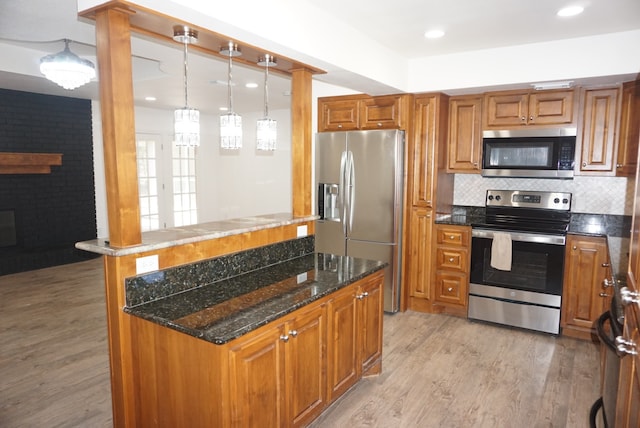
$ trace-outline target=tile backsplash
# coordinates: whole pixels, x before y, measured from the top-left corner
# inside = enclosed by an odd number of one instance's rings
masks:
[[[527,190],[572,192],[572,212],[624,215],[632,215],[634,186],[634,181],[624,177],[598,177],[576,176],[573,180],[551,179],[498,178],[486,178],[476,174],[455,174],[454,205],[484,206],[486,190],[490,189],[509,190]]]

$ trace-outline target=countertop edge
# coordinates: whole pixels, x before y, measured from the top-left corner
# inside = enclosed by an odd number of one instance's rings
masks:
[[[142,244],[124,248],[111,247],[106,239],[99,239],[77,242],[74,247],[82,250],[103,255],[118,257],[141,253],[187,244],[205,241],[250,232],[316,220],[320,217],[313,215],[297,217],[287,213],[280,213],[276,214],[256,216],[211,222],[176,228],[165,229],[142,233]]]

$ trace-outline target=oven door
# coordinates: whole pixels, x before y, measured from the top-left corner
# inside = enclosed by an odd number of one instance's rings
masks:
[[[509,231],[512,244],[512,262],[510,271],[494,269],[491,265],[491,250],[494,233],[505,231],[472,228],[471,265],[470,282],[475,284],[486,285],[508,289],[561,296],[562,292],[564,261],[565,235],[542,234],[523,232]]]

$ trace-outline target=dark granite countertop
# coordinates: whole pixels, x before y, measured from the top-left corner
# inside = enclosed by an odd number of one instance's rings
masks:
[[[385,267],[387,263],[321,253],[314,253],[203,286],[158,300],[124,309],[128,313],[188,334],[216,344],[223,344],[327,295]]]

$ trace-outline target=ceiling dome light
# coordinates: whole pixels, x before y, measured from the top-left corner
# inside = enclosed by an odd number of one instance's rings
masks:
[[[48,80],[52,81],[65,89],[71,90],[81,86],[87,83],[96,76],[95,67],[92,62],[81,58],[69,50],[69,46],[70,40],[64,38],[65,49],[58,53],[51,55],[44,56],[40,61],[40,70]]]
[[[445,33],[444,32],[444,31],[436,29],[437,30],[431,30],[427,31],[424,33],[424,37],[430,39],[435,39],[443,37]]]
[[[577,6],[571,6],[560,9],[557,13],[558,16],[563,17],[568,17],[575,16],[583,12],[585,8],[575,5]]]

